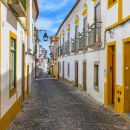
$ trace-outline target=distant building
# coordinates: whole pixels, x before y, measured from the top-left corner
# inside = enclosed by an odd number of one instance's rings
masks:
[[[57,47],[58,49],[58,44],[59,38],[55,37],[51,37],[50,40],[50,73],[52,77],[57,78],[58,78],[58,58],[57,60],[58,56],[58,52]]]

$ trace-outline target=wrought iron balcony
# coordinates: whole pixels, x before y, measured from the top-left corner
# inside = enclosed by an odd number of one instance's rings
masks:
[[[87,32],[82,32],[84,33],[80,33],[79,36],[79,50],[87,49],[88,44],[87,39]]]
[[[75,38],[73,39],[71,39],[71,52],[75,52],[76,50],[76,43]]]
[[[70,42],[67,41],[64,45],[64,54],[69,54],[70,50]]]
[[[97,22],[95,23],[90,26],[89,25],[88,32],[88,46],[91,47],[101,47],[102,43],[101,42],[101,22]]]
[[[8,0],[8,3],[17,14],[19,17],[26,17],[26,5],[27,1],[25,0]]]
[[[74,52],[78,51],[79,47],[79,38],[74,37],[76,38],[72,39],[71,40],[71,52]]]

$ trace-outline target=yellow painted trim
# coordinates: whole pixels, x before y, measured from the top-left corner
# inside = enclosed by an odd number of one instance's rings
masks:
[[[111,4],[110,5],[110,0],[106,0],[108,1],[108,9],[112,8],[113,6],[117,4],[117,0]]]
[[[63,30],[62,32],[62,36],[64,36],[65,35],[65,31]]]
[[[85,17],[87,14],[87,6],[86,3],[83,7],[83,10],[82,15]]]
[[[70,24],[68,24],[67,31],[70,32]]]
[[[95,3],[97,0],[91,0]]]
[[[124,74],[125,76],[124,72],[125,70],[124,63],[125,65],[124,60],[124,52],[125,50],[124,49],[125,45],[124,47],[125,43],[130,42],[130,37],[128,37],[122,40],[123,45],[122,46],[122,78],[123,90],[123,94],[125,94],[125,91],[124,82],[125,84],[124,79]],[[125,101],[123,99],[123,107],[122,108],[124,113],[125,109]],[[125,98],[125,95],[123,95],[123,98]]]
[[[118,0],[118,24],[122,23],[123,19],[122,21],[122,0]]]
[[[123,18],[122,9],[122,0],[118,0],[119,4],[118,2],[119,6],[118,4],[119,8],[118,6],[118,22],[111,25],[107,27],[106,28],[105,30],[107,31],[120,25],[126,22],[130,19],[130,15],[129,15],[125,18],[123,20],[122,16]]]
[[[0,24],[0,118],[1,116],[1,65],[2,61],[1,63],[2,56],[1,54],[2,52],[2,48],[1,46],[2,42],[2,38],[1,40],[2,36],[2,31],[1,27],[2,23],[2,11],[1,7],[2,9],[1,5],[1,3],[2,5],[1,0],[0,1],[0,17],[1,15]]]
[[[18,99],[6,113],[2,118],[0,121],[0,130],[6,130],[6,129],[11,122],[15,117],[19,111],[21,111],[22,102],[22,98],[21,95]]]
[[[107,27],[106,28],[105,30],[107,31],[118,26],[119,25],[118,22],[116,23],[111,25]]]
[[[109,73],[108,68],[109,68],[108,61],[108,57],[109,59],[108,54],[109,56],[108,51],[108,47],[115,46],[115,55],[116,53],[116,41],[115,41],[105,44],[107,45],[107,49],[106,52],[107,50],[106,57],[106,82],[104,84],[104,99],[105,97],[104,102],[106,106],[109,106],[110,104],[110,99],[111,101],[110,97],[111,98],[109,94],[110,90],[108,89],[110,89],[108,83],[109,83],[108,79],[109,81],[108,76],[109,78],[109,74],[108,71]],[[114,110],[116,110],[116,97],[115,99],[115,103]],[[116,76],[116,63],[115,64],[115,78]],[[116,77],[115,79],[115,84],[116,82]],[[115,60],[116,62],[116,57],[115,56]],[[116,85],[115,88],[116,90]]]
[[[75,23],[74,21],[75,25],[77,25],[79,24],[79,17],[77,15],[75,18]]]
[[[9,98],[10,98],[15,95],[13,94],[16,94],[17,84],[17,49],[18,51],[17,46],[17,35],[10,31],[9,40],[10,38],[9,43],[11,41],[11,37],[12,38],[16,40],[16,88],[15,88],[11,90],[10,89],[9,87]],[[9,45],[10,47],[10,44]],[[10,54],[10,51],[9,52]],[[10,65],[10,62],[9,63]]]
[[[116,41],[112,41],[114,42],[107,43],[108,48],[109,46],[113,46],[116,45]]]

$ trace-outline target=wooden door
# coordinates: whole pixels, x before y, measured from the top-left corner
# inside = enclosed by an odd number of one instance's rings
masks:
[[[113,46],[112,49],[112,104],[115,104],[115,85],[116,87],[115,78],[115,63],[116,65],[115,60],[116,59],[115,52],[115,46]]]
[[[83,90],[86,90],[86,62],[83,62]]]
[[[75,65],[75,87],[78,87],[78,62],[76,62]]]
[[[59,79],[60,67],[59,68],[60,64],[58,61],[58,79]]]
[[[29,95],[29,87],[30,83],[29,85],[30,80],[30,76],[29,69],[29,64],[27,67],[27,93],[25,94]]]
[[[125,43],[124,48],[124,103],[125,101],[124,111],[128,113],[129,111],[130,113],[130,41],[129,43]]]
[[[107,81],[108,87],[107,92],[108,96],[107,94],[108,98],[108,104],[112,106],[113,108],[115,104],[115,92],[116,78],[116,54],[115,45],[110,45],[109,47],[108,45],[107,56],[108,56],[107,59],[107,67],[108,65],[107,71],[108,75],[107,73]]]
[[[62,77],[64,81],[64,63],[63,61],[62,72]]]
[[[25,45],[23,43],[22,48],[22,95],[24,101],[25,98]]]

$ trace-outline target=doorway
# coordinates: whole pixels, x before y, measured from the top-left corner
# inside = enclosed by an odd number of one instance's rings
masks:
[[[108,86],[108,90],[109,102],[108,102],[110,106],[114,108],[115,104],[115,95],[116,81],[116,47],[114,42],[112,45],[108,46],[107,59],[107,74]]]
[[[23,101],[25,98],[25,46],[26,45],[22,44],[22,93]]]
[[[27,89],[26,94],[29,95],[29,89],[30,79],[29,68],[29,64],[27,67]]]
[[[78,87],[78,62],[75,62],[75,87]]]
[[[60,70],[60,63],[58,61],[58,78],[59,80]]]
[[[64,82],[64,63],[63,61],[62,70],[62,78]]]
[[[124,45],[124,111],[125,113],[129,113],[130,111],[130,40],[129,42],[125,42]]]
[[[86,72],[86,62],[83,62],[83,90],[86,91],[86,77],[87,79]]]

